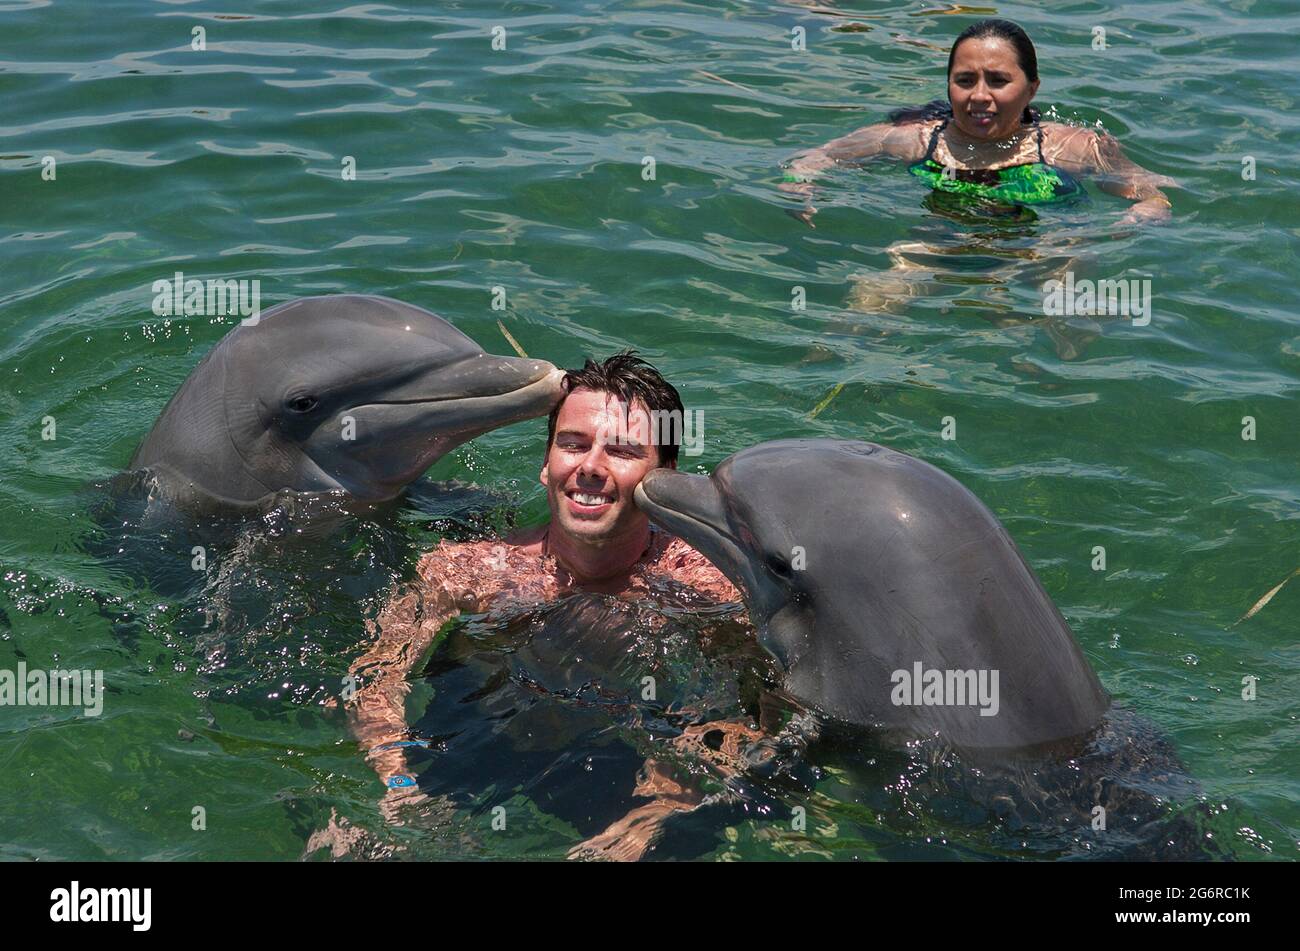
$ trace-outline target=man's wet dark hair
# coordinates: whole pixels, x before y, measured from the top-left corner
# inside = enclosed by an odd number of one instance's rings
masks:
[[[681,446],[684,409],[678,390],[668,383],[655,367],[639,357],[631,349],[615,354],[599,364],[588,357],[582,370],[568,370],[562,382],[566,395],[580,388],[612,394],[631,411],[634,401],[640,401],[654,415],[658,410],[663,416],[651,415],[652,423],[661,418],[663,423],[652,426],[660,465],[667,466],[675,464]],[[562,401],[551,411],[548,422],[548,453],[553,441]]]
[[[1031,83],[1038,80],[1038,67],[1035,47],[1026,32],[1016,23],[1001,18],[989,18],[975,23],[965,29],[956,39],[950,49],[946,77],[951,77],[956,52],[961,43],[969,39],[1000,38],[1010,43],[1016,53],[1018,64]],[[931,101],[923,106],[896,110],[887,116],[895,125],[952,116],[951,104],[945,99]],[[1022,122],[1028,124],[1037,121],[1041,114],[1035,107],[1027,106],[1022,117]]]

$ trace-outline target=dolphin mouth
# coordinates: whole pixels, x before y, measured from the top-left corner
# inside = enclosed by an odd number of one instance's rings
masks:
[[[638,507],[656,522],[673,531],[702,553],[739,588],[748,601],[759,588],[751,562],[741,542],[731,530],[725,505],[721,494],[708,476],[687,474],[659,467],[647,474],[634,490],[634,498]]]
[[[430,392],[396,396],[386,399],[371,399],[348,408],[345,412],[361,411],[373,407],[422,407],[455,408],[466,421],[492,419],[503,409],[510,415],[506,422],[516,421],[549,411],[562,395],[561,383],[565,372],[544,361],[498,358],[500,366],[473,367],[487,372],[480,375],[476,386],[468,392]],[[489,428],[504,424],[494,422]]]

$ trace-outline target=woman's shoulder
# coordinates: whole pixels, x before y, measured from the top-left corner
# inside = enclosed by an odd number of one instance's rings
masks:
[[[930,117],[882,124],[878,127],[881,131],[883,149],[889,154],[905,160],[913,160],[921,158],[927,153],[931,137],[943,124],[945,120],[937,117]]]
[[[1041,122],[1040,126],[1044,137],[1044,150],[1051,162],[1067,162],[1075,165],[1096,166],[1104,154],[1118,150],[1119,144],[1109,133],[1087,126],[1078,126],[1060,122]]]
[[[1063,122],[1053,121],[1040,121],[1039,125],[1046,136],[1057,138],[1064,138],[1086,140],[1096,140],[1105,135],[1101,130],[1088,126],[1081,126]]]
[[[923,153],[928,131],[923,131],[926,123],[910,122],[899,124],[892,122],[881,122],[860,127],[845,135],[831,140],[820,148],[835,161],[846,161],[882,153],[905,158],[914,155],[918,149]]]

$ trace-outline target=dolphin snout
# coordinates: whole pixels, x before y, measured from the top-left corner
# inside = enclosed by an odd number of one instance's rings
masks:
[[[541,379],[545,391],[549,396],[550,400],[548,411],[556,406],[562,399],[564,395],[563,381],[566,375],[566,370],[556,368],[552,365],[543,361],[537,361],[541,366],[549,369]]]
[[[448,366],[433,368],[427,375],[427,380],[440,397],[469,398],[502,396],[541,383],[547,384],[539,389],[559,393],[559,382],[564,374],[548,361],[478,353]]]
[[[653,518],[663,522],[675,516],[693,523],[699,523],[717,533],[727,533],[727,519],[722,496],[712,480],[706,476],[689,474],[666,468],[650,470],[637,487],[635,498],[640,508]]]

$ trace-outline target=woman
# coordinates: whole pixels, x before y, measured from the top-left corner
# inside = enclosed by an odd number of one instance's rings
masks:
[[[911,172],[930,182],[936,190],[964,194],[1005,205],[1032,205],[1067,199],[1083,191],[1073,176],[1094,176],[1102,190],[1136,202],[1122,219],[1125,224],[1168,221],[1171,204],[1159,187],[1176,185],[1170,178],[1146,171],[1124,156],[1116,139],[1105,133],[1058,123],[1042,123],[1030,104],[1040,86],[1033,43],[1020,27],[1006,20],[987,19],[962,31],[950,51],[948,66],[948,101],[892,113],[890,123],[871,125],[796,156],[789,164],[781,190],[811,198],[813,177],[822,169],[883,154],[911,162]],[[809,201],[799,216],[810,225],[816,210]]]

